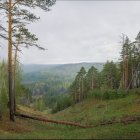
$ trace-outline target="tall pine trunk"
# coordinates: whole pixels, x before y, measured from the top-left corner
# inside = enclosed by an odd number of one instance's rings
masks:
[[[128,58],[126,58],[125,63],[125,89],[127,89],[128,85]]]
[[[8,5],[8,76],[9,92],[9,106],[10,120],[13,121],[14,121],[14,97],[12,89],[12,82],[13,84],[12,79],[12,0],[9,0]]]
[[[17,47],[15,51],[14,62],[14,74],[13,79],[14,77],[13,82],[13,89],[14,103],[14,113],[16,110],[16,74],[17,60],[17,50],[18,52]]]

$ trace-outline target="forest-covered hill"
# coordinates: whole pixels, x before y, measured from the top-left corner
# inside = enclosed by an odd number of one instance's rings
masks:
[[[94,66],[100,71],[102,70],[104,63],[77,63],[73,64],[60,64],[54,65],[56,64],[44,65],[22,65],[22,82],[29,87],[33,89],[32,93],[38,95],[46,93],[51,89],[52,92],[59,93],[65,93],[66,91],[73,81],[77,73],[82,66],[87,70],[92,66]]]
[[[50,107],[55,106],[57,100],[60,98],[62,99],[63,94],[67,94],[70,92],[68,91],[70,86],[74,80],[77,73],[82,66],[88,71],[88,70],[91,66],[95,66],[100,72],[103,69],[104,63],[75,63],[73,64],[59,64],[41,65],[22,65],[22,81],[24,85],[25,86],[30,89],[31,93],[31,96],[36,99],[41,98],[43,97],[45,104]]]
[[[101,71],[103,67],[104,63],[88,63],[84,62],[86,63],[81,63],[65,64],[53,64],[41,65],[37,64],[27,65],[22,65],[23,75],[23,82],[26,83],[30,83],[46,80],[50,75],[53,76],[57,76],[66,77],[66,79],[70,80],[74,80],[74,78],[77,73],[82,66],[87,70],[92,66],[96,67],[99,71]]]

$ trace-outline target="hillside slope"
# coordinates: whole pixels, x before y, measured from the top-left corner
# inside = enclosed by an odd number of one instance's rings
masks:
[[[15,124],[11,123],[6,122],[6,123],[2,122],[0,126],[0,138],[20,138],[18,139],[25,138],[31,138],[40,139],[38,138],[59,139],[69,139],[97,139],[101,138],[112,139],[139,139],[140,137],[140,123],[139,121],[133,122],[128,122],[124,124],[122,123],[116,123],[108,125],[104,125],[96,127],[85,129],[80,128],[76,127],[60,125],[53,124],[40,122],[32,120],[24,119],[17,119],[16,122],[16,126],[18,126],[18,130],[15,126]],[[126,97],[121,99],[109,100],[104,101],[92,99],[88,99],[74,106],[53,115],[46,115],[49,118],[57,120],[64,120],[78,122],[83,124],[87,124],[94,125],[103,122],[111,120],[128,119],[138,116],[140,117],[140,95],[136,94],[130,94],[130,95]],[[28,112],[37,113],[28,108]],[[37,115],[45,115],[43,114],[38,112]],[[8,128],[7,128],[3,126],[7,124],[8,123]]]
[[[88,99],[67,109],[57,113],[53,117],[61,120],[68,120],[78,122],[80,122],[84,124],[94,125],[95,124],[103,121],[119,119],[123,117],[140,115],[140,95],[134,94],[130,94],[124,98],[111,100],[102,100],[92,99]]]

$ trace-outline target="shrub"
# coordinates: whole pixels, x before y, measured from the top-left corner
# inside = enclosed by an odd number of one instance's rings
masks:
[[[102,99],[110,99],[110,96],[108,91],[105,91],[102,96]]]
[[[127,95],[125,91],[121,90],[117,90],[115,89],[113,90],[106,90],[102,91],[104,90],[100,91],[102,90],[97,90],[89,91],[87,95],[88,96],[86,97],[91,99],[92,98],[99,99],[103,99],[107,100],[112,99],[116,99],[125,97]]]
[[[117,91],[118,97],[119,98],[123,98],[127,96],[129,94],[125,93],[127,92],[123,90],[119,90]]]
[[[42,111],[46,109],[46,108],[45,104],[42,99],[38,99],[34,102],[33,107],[36,111],[37,110]]]
[[[70,106],[72,106],[73,102],[70,96],[66,95],[61,95],[58,99],[56,105],[55,103],[55,107],[52,109],[52,113],[56,113],[57,112],[65,109],[69,107]]]
[[[92,90],[88,92],[87,97],[87,98],[91,99],[92,98],[101,99],[102,98],[102,94],[101,94],[100,90]]]

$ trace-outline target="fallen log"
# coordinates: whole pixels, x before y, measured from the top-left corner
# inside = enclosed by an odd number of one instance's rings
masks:
[[[98,124],[96,126],[104,125],[108,125],[112,124],[119,123],[127,124],[133,122],[139,122],[140,120],[140,116],[131,116],[127,117],[124,117],[118,120],[113,120],[101,122]],[[95,126],[94,126],[94,127],[95,127]]]
[[[114,120],[110,121],[100,122],[99,124],[93,125],[83,125],[75,122],[63,121],[55,120],[44,118],[34,116],[22,114],[20,113],[15,113],[15,116],[20,117],[31,119],[39,121],[47,122],[52,123],[66,125],[74,126],[82,128],[89,128],[96,127],[104,125],[109,125],[117,123],[121,123],[125,124],[133,122],[140,121],[140,116],[134,116],[123,118],[119,120]]]
[[[26,118],[40,121],[53,123],[57,124],[61,124],[75,126],[83,128],[87,128],[87,126],[79,124],[79,123],[64,121],[53,120],[51,119],[41,118],[33,116],[23,114],[17,113],[15,113],[15,116],[20,117],[22,117]]]

